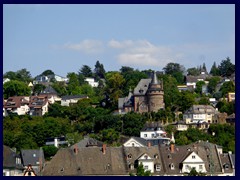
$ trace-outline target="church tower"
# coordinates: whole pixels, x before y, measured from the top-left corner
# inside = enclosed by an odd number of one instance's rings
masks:
[[[165,107],[164,100],[163,83],[160,83],[157,78],[156,72],[154,70],[152,80],[150,84],[149,85],[147,93],[148,101],[148,111],[151,112],[156,112],[160,109],[164,109]]]

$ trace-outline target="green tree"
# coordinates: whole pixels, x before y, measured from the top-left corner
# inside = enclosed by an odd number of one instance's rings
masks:
[[[87,65],[83,65],[79,72],[79,74],[81,74],[85,77],[93,77],[92,71],[90,67]]]
[[[45,70],[45,71],[40,74],[46,76],[52,75],[56,74],[51,70]]]
[[[209,105],[210,104],[209,99],[208,97],[204,96],[202,97],[201,97],[198,103],[198,104],[203,105]]]
[[[221,63],[219,67],[220,73],[220,75],[224,77],[228,77],[232,75],[235,71],[235,65],[231,63],[231,61],[229,57],[225,58],[227,59],[221,61]]]
[[[192,75],[192,76],[196,76],[200,75],[200,73],[199,69],[198,69],[194,67],[192,68],[187,69],[187,72],[189,76]]]
[[[112,102],[113,107],[117,105],[119,96],[120,97],[122,97],[123,93],[123,91],[122,91],[125,81],[124,77],[118,72],[110,72],[106,74],[106,82],[107,86],[105,88],[106,91],[109,95]]]
[[[179,72],[183,73],[185,69],[183,66],[177,63],[171,63],[173,62],[169,63],[162,69],[165,71],[165,74],[173,75],[174,73]]]
[[[144,164],[140,163],[137,168],[137,171],[136,176],[151,176],[151,171],[147,170],[146,171],[143,167],[143,165]]]
[[[220,89],[221,93],[222,91],[222,96],[225,97],[226,97],[227,93],[231,92],[235,92],[235,86],[233,82],[231,81],[227,81],[229,82],[224,82]]]
[[[115,129],[111,128],[109,129],[105,129],[101,131],[100,132],[101,141],[108,143],[106,144],[111,144],[119,139],[120,136],[119,131],[118,133]]]
[[[193,93],[189,91],[184,91],[180,93],[176,100],[178,101],[176,103],[179,108],[179,110],[184,112],[185,111],[191,107],[195,102],[195,97]]]
[[[220,76],[220,71],[216,64],[216,62],[214,62],[211,68],[210,73],[212,76]]]
[[[3,78],[7,78],[11,80],[17,80],[16,72],[10,71],[6,72],[3,76]]]
[[[196,87],[195,92],[199,94],[202,94],[202,86],[206,84],[205,83],[204,81],[199,81],[196,83]]]
[[[32,79],[30,72],[26,70],[28,69],[24,68],[22,69],[17,71],[16,74],[17,80],[27,83],[33,80]]]
[[[41,84],[36,84],[35,86],[34,84],[33,90],[33,94],[38,94],[42,92],[46,87],[45,85]]]
[[[98,80],[102,78],[105,78],[105,71],[103,63],[102,65],[98,60],[95,65],[94,74],[95,72],[96,79],[98,79]]]
[[[56,91],[60,97],[66,95],[68,95],[67,86],[65,82],[55,82],[52,84],[52,88],[56,90]]]
[[[210,94],[211,92],[211,94],[215,93],[217,84],[219,83],[220,79],[220,78],[216,76],[214,77],[213,77],[209,79],[209,83],[207,87]]]
[[[67,77],[69,78],[69,82],[67,88],[68,94],[71,95],[77,95],[81,94],[81,90],[80,88],[77,74],[73,73],[68,73]]]
[[[29,96],[31,94],[31,90],[28,86],[28,85],[23,82],[15,80],[13,80],[6,82],[3,86],[3,90],[4,98],[8,98],[12,96]]]
[[[47,160],[51,160],[51,156],[52,157],[57,153],[58,149],[58,148],[52,145],[48,146],[44,145],[46,146],[41,147],[43,148],[44,156],[44,158]]]

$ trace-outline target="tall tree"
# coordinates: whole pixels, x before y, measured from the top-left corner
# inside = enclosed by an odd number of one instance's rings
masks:
[[[222,92],[222,96],[225,97],[227,93],[231,92],[235,92],[235,86],[233,82],[231,81],[227,81],[229,82],[226,82],[221,86],[220,91]]]
[[[101,64],[98,60],[95,65],[95,70],[94,68],[95,75],[97,79],[100,79],[105,77],[105,70],[103,64]]]
[[[227,57],[226,60],[222,60],[222,61],[219,67],[220,72],[221,76],[226,77],[228,77],[235,72],[235,65],[231,63],[231,61],[229,57]]]
[[[67,88],[68,94],[71,95],[77,95],[81,94],[81,90],[80,88],[77,74],[73,73],[68,73],[67,77],[69,78],[69,82]]]
[[[31,81],[32,79],[30,72],[26,70],[28,69],[24,68],[20,70],[19,69],[16,73],[17,77],[18,80],[26,83]]]
[[[219,76],[220,75],[220,71],[216,64],[216,62],[214,62],[211,68],[210,73],[211,75],[215,76]]]
[[[206,66],[205,63],[203,63],[202,70],[206,72],[207,72]]]
[[[17,80],[17,76],[16,73],[17,72],[10,71],[6,72],[3,76],[3,78],[7,78],[11,80]]]
[[[171,63],[173,62],[169,63],[162,69],[165,71],[165,74],[171,75],[176,78],[176,79],[178,83],[178,84],[182,84],[184,80],[184,76],[183,74],[185,70],[185,67],[184,66],[177,63]]]
[[[209,92],[209,93],[213,94],[211,93],[215,93],[216,87],[218,83],[220,80],[220,78],[216,76],[217,77],[213,77],[209,79],[209,83],[207,87]]]
[[[85,77],[93,77],[92,71],[90,67],[87,65],[83,65],[79,72],[81,74]]]
[[[183,73],[185,70],[184,66],[181,65],[177,63],[171,63],[173,62],[169,63],[162,69],[164,70],[166,74],[170,74],[171,75],[175,73],[175,72],[179,72]]]

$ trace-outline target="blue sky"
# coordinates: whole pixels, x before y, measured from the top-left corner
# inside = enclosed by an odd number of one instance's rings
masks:
[[[70,72],[78,72],[83,65],[89,65],[93,70],[97,59],[103,64],[106,71],[111,71],[118,70],[123,66],[129,66],[135,69],[143,70],[147,69],[160,70],[170,62],[178,63],[182,65],[186,68],[196,67],[205,63],[209,71],[214,61],[219,65],[221,61],[228,56],[235,65],[235,4],[225,4],[219,5],[215,4],[197,5],[178,4],[174,5],[161,4],[123,5],[96,5],[86,4],[70,5],[18,4],[15,5],[3,4],[3,73],[10,71],[15,71],[26,68],[34,78],[45,70],[50,69],[58,75],[65,76]]]

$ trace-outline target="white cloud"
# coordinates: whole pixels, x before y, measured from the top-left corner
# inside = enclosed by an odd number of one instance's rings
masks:
[[[64,46],[65,49],[69,49],[83,52],[88,54],[97,53],[103,52],[103,43],[101,41],[95,40],[85,39],[87,40],[84,40],[79,43],[66,43]]]
[[[166,64],[170,62],[174,62],[179,58],[183,57],[184,55],[185,54],[174,52],[171,47],[161,46],[157,46],[153,44],[146,40],[140,40],[136,41],[128,40],[122,41],[111,40],[108,44],[109,47],[120,50],[119,54],[117,56],[117,60],[119,64],[124,65],[131,66],[129,65],[142,66],[153,66],[163,68]]]

